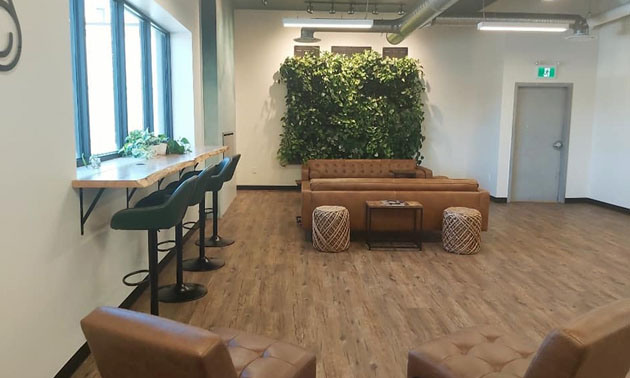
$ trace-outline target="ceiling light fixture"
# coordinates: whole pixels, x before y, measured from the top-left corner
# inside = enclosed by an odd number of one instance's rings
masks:
[[[402,16],[406,13],[404,9],[403,5],[401,2],[400,7],[398,13],[398,15]]]
[[[373,20],[359,19],[338,19],[316,18],[311,19],[305,18],[283,18],[283,27],[304,28],[313,28],[336,29],[370,29],[373,25]]]
[[[269,5],[268,4],[268,0],[262,0],[262,4],[265,6]]]
[[[355,14],[354,4],[352,3],[350,3],[349,8],[347,12],[350,16],[351,15]]]
[[[379,13],[379,12],[376,5],[375,4],[371,13],[374,15],[378,15]]]
[[[527,32],[551,32],[560,33],[565,32],[570,29],[568,24],[537,23],[533,22],[508,22],[488,21],[484,21],[478,23],[478,30],[487,31],[504,31]]]
[[[334,14],[336,13],[334,1],[333,3],[332,1],[331,6],[329,12],[329,14]]]
[[[313,4],[309,2],[307,6],[306,11],[309,14],[313,14],[314,10],[312,5]]]

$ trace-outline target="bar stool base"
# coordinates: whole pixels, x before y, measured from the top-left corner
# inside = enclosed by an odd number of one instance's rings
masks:
[[[235,241],[233,240],[222,238],[218,235],[215,239],[211,237],[204,240],[204,247],[211,248],[219,248],[228,246],[234,244]],[[199,246],[199,241],[195,241],[196,245]]]
[[[222,259],[202,257],[197,257],[199,258],[190,259],[183,261],[183,270],[188,271],[210,271],[217,270],[224,267],[225,263]]]
[[[207,289],[203,285],[192,283],[185,283],[180,285],[176,284],[159,287],[158,294],[159,301],[167,303],[178,303],[192,301],[201,298],[207,294]]]

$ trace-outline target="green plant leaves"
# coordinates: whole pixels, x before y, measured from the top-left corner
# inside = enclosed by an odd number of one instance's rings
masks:
[[[137,158],[144,158],[148,159],[153,157],[153,150],[149,147],[165,143],[167,144],[167,154],[183,154],[190,151],[190,143],[185,137],[177,141],[169,138],[163,134],[156,135],[146,130],[132,130],[125,139],[125,143],[119,151],[119,155],[124,156],[131,156]]]
[[[369,158],[385,159],[394,158],[404,159],[413,158],[420,162],[422,157],[419,151],[425,138],[422,134],[422,125],[424,114],[421,98],[425,88],[421,79],[422,68],[416,60],[409,58],[392,59],[382,57],[373,50],[350,56],[327,53],[317,56],[308,54],[302,57],[291,57],[286,59],[280,68],[281,81],[287,85],[286,105],[288,109],[282,118],[283,132],[278,155],[281,164],[299,164],[311,159],[334,158],[346,158],[350,159]]]

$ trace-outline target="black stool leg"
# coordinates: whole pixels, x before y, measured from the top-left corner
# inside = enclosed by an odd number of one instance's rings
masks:
[[[206,295],[207,289],[202,285],[194,283],[184,283],[183,280],[183,224],[179,223],[175,228],[176,238],[175,236],[176,250],[176,284],[164,286],[159,288],[159,299],[161,302],[172,303],[178,303],[190,301],[198,299]]]
[[[150,311],[152,315],[159,315],[158,296],[158,278],[157,263],[158,257],[157,234],[157,230],[149,230],[148,233],[149,277],[150,277]]]
[[[199,257],[194,259],[190,259],[183,262],[183,269],[187,271],[210,271],[220,269],[226,264],[222,259],[214,258],[207,258],[205,255],[205,248],[202,242],[205,240],[205,224],[206,219],[205,208],[205,198],[199,203],[199,239],[196,243],[199,247]],[[213,212],[216,207],[216,205],[213,205]]]
[[[211,237],[204,240],[204,246],[212,248],[223,247],[229,246],[235,242],[232,240],[221,238],[218,234],[218,191],[213,191],[212,194],[213,200],[213,204],[212,208],[213,212],[213,234]],[[200,245],[201,239],[200,240],[197,245]]]

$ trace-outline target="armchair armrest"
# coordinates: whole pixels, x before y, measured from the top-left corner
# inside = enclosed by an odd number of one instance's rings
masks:
[[[419,166],[417,167],[416,168],[416,177],[419,178],[433,178],[433,173],[431,169],[425,167]]]

